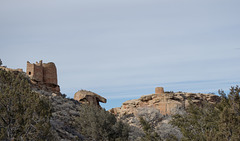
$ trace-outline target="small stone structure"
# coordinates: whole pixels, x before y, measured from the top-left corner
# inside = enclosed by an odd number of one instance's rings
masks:
[[[36,64],[31,64],[28,60],[27,65],[27,72],[26,72],[32,80],[39,82],[48,83],[49,83],[57,85],[57,70],[55,64],[53,62],[47,63],[42,63],[42,60],[40,60],[39,63],[37,61]]]
[[[28,60],[27,63],[27,67],[26,74],[30,77],[31,81],[33,84],[44,85],[48,87],[50,87],[53,92],[60,92],[60,88],[57,82],[57,70],[55,64],[52,62],[46,63],[42,63],[42,60],[40,60],[38,64],[38,62],[31,64]]]
[[[164,94],[164,88],[162,87],[156,87],[155,90],[155,94]]]
[[[74,98],[76,100],[80,102],[81,103],[85,104],[94,105],[100,107],[101,107],[99,103],[100,102],[105,103],[108,101],[105,98],[97,94],[90,91],[83,90],[79,90],[79,91],[75,93]]]

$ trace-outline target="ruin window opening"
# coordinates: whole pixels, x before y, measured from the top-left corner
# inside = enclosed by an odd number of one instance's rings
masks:
[[[31,72],[29,72],[29,75],[31,75]]]

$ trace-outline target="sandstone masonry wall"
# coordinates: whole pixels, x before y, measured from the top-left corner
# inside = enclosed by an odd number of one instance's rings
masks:
[[[46,83],[56,84],[57,86],[57,71],[56,67],[54,63],[50,62],[51,63],[43,64],[43,69],[44,67],[43,72],[44,76],[43,77],[43,81]]]
[[[27,72],[26,72],[29,77],[33,80],[38,82],[42,82],[45,83],[58,85],[57,82],[57,70],[55,64],[51,62],[49,63],[42,63],[42,60],[40,60],[39,63],[37,61],[36,64],[31,64],[28,60],[27,65]]]
[[[42,61],[39,62],[41,63],[31,64],[28,60],[27,65],[27,72],[26,72],[29,77],[33,80],[40,82],[43,82],[43,76],[44,78],[43,74],[43,70]]]
[[[31,64],[28,60],[27,63],[27,69],[26,73],[30,78],[32,83],[36,85],[36,87],[40,88],[41,89],[47,89],[53,92],[59,93],[60,92],[60,88],[57,81],[57,70],[55,65],[53,62],[47,63],[42,63],[42,60],[40,60],[38,64],[38,62]]]
[[[155,94],[163,94],[164,92],[164,88],[162,87],[156,87],[155,90]]]

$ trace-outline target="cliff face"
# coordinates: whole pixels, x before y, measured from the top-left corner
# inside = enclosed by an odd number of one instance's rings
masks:
[[[191,99],[193,103],[198,104],[199,104],[204,101],[210,102],[211,103],[215,103],[219,101],[220,100],[219,96],[212,94],[192,93],[179,92],[177,93],[163,93],[165,92],[158,93],[157,88],[155,94],[145,95],[139,98],[140,99],[129,100],[123,103],[121,107],[111,109],[110,112],[114,113],[116,115],[123,115],[132,114],[136,115],[137,113],[137,109],[143,107],[153,107],[159,110],[161,114],[166,115],[171,115],[174,109],[179,108],[184,108],[188,106],[189,104],[189,99]]]

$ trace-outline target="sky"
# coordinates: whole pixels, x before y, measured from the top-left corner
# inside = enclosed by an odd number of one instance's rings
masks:
[[[93,91],[107,99],[107,103],[101,106],[107,109],[115,107],[120,107],[123,102],[127,100],[140,98],[141,96],[154,93],[155,87],[164,87],[165,91],[174,91],[210,93],[212,92],[216,93],[220,89],[228,91],[231,86],[235,86],[240,84],[240,20],[239,16],[240,10],[240,0],[202,0],[198,1],[190,0],[97,0],[73,0],[69,1],[61,0],[0,0],[0,58],[5,66],[12,68],[23,68],[26,72],[26,61],[33,63],[42,59],[44,63],[50,62],[54,62],[57,67],[58,81],[62,93],[66,94],[68,98],[73,98],[75,92],[82,89]]]

